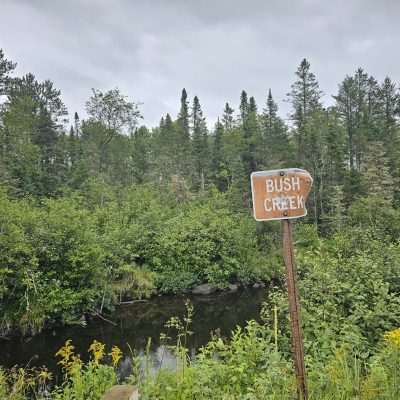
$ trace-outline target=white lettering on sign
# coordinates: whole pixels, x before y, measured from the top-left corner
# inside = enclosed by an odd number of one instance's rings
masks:
[[[305,204],[308,196],[310,192],[313,180],[308,172],[304,170],[296,168],[265,171],[256,171],[251,174],[252,195],[254,216],[256,220],[261,221],[298,218],[307,215]]]
[[[304,208],[304,197],[301,195],[294,196],[285,196],[270,198],[266,198],[264,201],[264,207],[265,211],[269,212],[274,211],[296,210],[300,208]]]
[[[286,177],[278,178],[266,179],[266,190],[268,193],[277,192],[284,192],[291,191],[300,190],[300,179],[297,175],[293,177]]]

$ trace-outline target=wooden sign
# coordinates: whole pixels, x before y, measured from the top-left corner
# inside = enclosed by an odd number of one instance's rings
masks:
[[[308,395],[304,357],[304,350],[301,321],[300,299],[297,287],[297,278],[294,257],[292,225],[290,219],[302,217],[307,214],[305,203],[310,192],[313,180],[310,174],[305,170],[293,168],[287,169],[253,172],[251,178],[254,218],[259,221],[281,220],[282,231],[283,253],[286,269],[286,277],[289,305],[289,309],[292,337],[293,358],[297,383],[298,400],[308,400]]]
[[[307,171],[300,169],[293,168],[287,169],[253,172],[251,175],[251,180],[254,216],[257,221],[288,219],[303,217],[307,214],[305,203],[311,188],[313,180],[311,176]]]

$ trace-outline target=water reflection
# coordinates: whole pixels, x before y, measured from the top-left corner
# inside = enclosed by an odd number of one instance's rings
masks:
[[[174,368],[176,361],[171,351],[160,343],[160,333],[168,333],[164,325],[169,318],[173,316],[183,317],[185,310],[185,300],[189,298],[194,306],[192,330],[194,334],[189,338],[188,347],[193,357],[198,348],[206,344],[210,338],[210,331],[217,331],[222,336],[228,336],[237,325],[243,326],[249,319],[259,319],[259,314],[265,295],[265,289],[249,289],[231,293],[224,292],[207,296],[168,296],[156,297],[147,302],[134,304],[120,307],[110,318],[114,321],[115,325],[99,320],[90,323],[85,327],[79,326],[60,328],[44,332],[32,338],[14,338],[10,340],[0,340],[0,365],[10,367],[16,364],[21,365],[46,365],[58,376],[59,372],[54,355],[67,339],[71,339],[77,351],[85,361],[89,358],[87,350],[94,339],[98,340],[106,344],[109,350],[113,344],[119,346],[125,354],[125,358],[121,366],[121,372],[123,376],[131,367],[130,346],[139,356],[144,357],[146,352],[146,346],[150,337],[151,343],[149,355],[151,367],[154,371],[162,366]]]

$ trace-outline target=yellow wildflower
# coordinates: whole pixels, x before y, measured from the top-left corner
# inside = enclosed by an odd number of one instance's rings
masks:
[[[71,343],[71,340],[67,340],[64,345],[64,346],[60,348],[56,355],[62,358],[58,363],[62,366],[63,369],[69,373],[76,370],[81,368],[82,364],[79,355],[74,355],[74,347]]]
[[[95,364],[98,365],[100,360],[104,357],[105,349],[105,345],[102,343],[95,340],[92,343],[89,348],[89,352],[91,352],[94,359]]]
[[[79,374],[83,366],[83,363],[79,355],[77,356],[74,355],[71,360],[69,367],[69,370],[68,370],[71,376]]]
[[[400,349],[400,328],[398,328],[396,329],[385,333],[384,336],[385,341],[394,346],[395,347]]]
[[[39,381],[41,384],[45,384],[46,382],[51,380],[52,379],[52,375],[46,368],[42,368],[37,375],[37,377]]]
[[[111,353],[108,354],[111,355],[112,359],[112,363],[115,368],[118,365],[119,361],[122,357],[123,355],[122,351],[117,346],[113,346],[112,349]]]
[[[70,339],[65,342],[64,346],[59,349],[55,355],[61,357],[61,360],[57,363],[61,365],[62,365],[63,368],[68,369],[71,362],[71,358],[73,357],[74,353],[74,345],[73,347],[72,342]]]

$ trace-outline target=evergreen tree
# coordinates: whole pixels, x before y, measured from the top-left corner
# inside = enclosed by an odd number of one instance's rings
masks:
[[[206,125],[198,97],[194,96],[191,116],[192,122],[192,147],[193,155],[192,153],[194,168],[194,183],[195,187],[204,190],[205,186],[206,169],[208,158],[208,134]]]
[[[77,112],[75,112],[74,115],[74,131],[76,136],[79,137],[80,135],[81,128],[80,125],[80,120],[79,116]]]
[[[309,218],[313,219],[314,224],[317,225],[323,217],[324,211],[323,196],[325,183],[326,165],[326,148],[327,125],[326,112],[322,111],[314,111],[314,113],[308,117],[304,126],[303,147],[303,165],[311,174],[314,180],[311,192],[309,198],[309,209],[310,207]]]
[[[61,137],[63,133],[61,123],[65,119],[66,109],[61,98],[61,94],[50,81],[38,82],[32,74],[28,74],[23,77],[13,79],[8,88],[7,100],[5,106],[3,123],[5,124],[4,131],[8,138],[8,146],[12,153],[8,158],[11,164],[10,169],[11,176],[15,183],[17,192],[23,188],[19,182],[24,182],[27,178],[30,183],[22,186],[30,193],[38,195],[54,195],[65,181],[66,158],[64,153],[66,140]],[[15,162],[19,157],[23,173],[20,167],[16,167]],[[26,174],[26,178],[22,178],[22,174]],[[30,154],[26,159],[25,154]],[[37,162],[36,166],[32,165]]]
[[[234,121],[233,115],[234,111],[233,108],[231,108],[228,102],[225,105],[224,111],[223,114],[222,121],[225,131],[232,129]]]
[[[399,124],[400,106],[400,94],[396,87],[395,83],[388,77],[386,77],[380,87],[378,94],[380,105],[380,119],[379,124],[381,133],[379,137],[384,144],[385,148],[385,155],[388,159],[390,171],[395,183],[394,198],[396,204],[400,202],[400,173],[400,128]]]
[[[386,202],[388,206],[391,206],[394,198],[394,189],[395,183],[390,171],[390,164],[389,160],[385,155],[385,149],[383,143],[379,142],[371,142],[368,146],[362,167],[363,177],[365,183],[365,187],[368,195],[375,197],[382,201]]]
[[[1,114],[1,121],[0,125],[2,156],[0,160],[2,176],[1,180],[8,185],[9,189],[14,195],[21,196],[32,194],[40,194],[41,159],[41,151],[38,145],[33,143],[33,136],[37,129],[38,119],[35,113],[35,105],[33,99],[29,97],[20,97],[8,102],[4,110]]]
[[[397,142],[398,130],[399,126],[398,122],[398,118],[400,114],[400,95],[396,87],[396,84],[388,77],[386,77],[383,83],[379,86],[377,94],[377,100],[379,103],[379,135],[378,139],[384,143],[389,152]]]
[[[241,111],[241,120],[242,122],[241,127],[244,141],[244,145],[241,157],[244,169],[244,179],[242,183],[242,188],[244,196],[243,199],[246,205],[250,207],[250,174],[257,170],[258,163],[257,150],[257,146],[261,146],[261,139],[257,111],[257,106],[254,97],[250,97],[249,102],[247,102],[247,95],[243,90],[241,98],[241,103],[240,107]]]
[[[228,181],[227,171],[225,162],[224,151],[224,132],[225,130],[223,125],[218,118],[215,128],[214,139],[212,153],[212,164],[211,162],[212,169],[212,173],[213,179],[215,184],[219,190],[224,191],[227,189]]]
[[[271,168],[273,169],[283,167],[290,160],[291,148],[287,132],[287,128],[282,120],[278,115],[278,107],[273,98],[271,89],[269,89],[266,105],[261,116],[262,126],[262,154],[260,158],[264,168]]]
[[[78,140],[76,137],[74,127],[71,125],[70,127],[68,143],[68,148],[69,146],[68,152],[69,156],[67,161],[68,167],[72,167],[72,166],[76,161],[76,148]]]
[[[180,109],[176,123],[177,127],[177,141],[179,156],[179,169],[178,173],[186,177],[188,176],[190,171],[191,165],[191,148],[189,120],[190,117],[189,112],[189,105],[185,88],[183,88],[181,96],[180,105]]]
[[[38,115],[41,109],[45,109],[57,129],[61,129],[66,120],[67,111],[66,107],[61,98],[61,91],[55,88],[53,82],[46,80],[42,82],[38,82],[33,74],[29,73],[21,78],[15,78],[10,83],[8,93],[8,102],[11,102],[16,99],[26,97],[32,99],[34,105],[35,113]]]
[[[145,126],[142,126],[136,130],[133,135],[132,158],[132,171],[135,183],[143,183],[145,180],[150,168],[150,133]]]
[[[8,94],[8,89],[10,81],[11,80],[10,75],[16,67],[16,63],[14,63],[11,61],[6,59],[3,51],[0,47],[0,97]]]
[[[271,89],[269,89],[268,94],[266,105],[266,109],[265,107],[263,114],[264,120],[264,126],[270,131],[272,131],[274,124],[276,121],[277,117],[278,107],[273,98],[272,94]]]
[[[33,143],[37,145],[41,150],[41,169],[40,194],[50,196],[56,195],[65,181],[67,165],[66,155],[67,153],[65,136],[62,132],[58,134],[54,123],[51,118],[50,114],[46,109],[41,109],[39,114],[37,130],[33,138]]]
[[[344,204],[344,194],[342,185],[334,185],[329,188],[329,196],[327,196],[325,204],[326,208],[326,211],[323,217],[322,216],[323,223],[327,225],[328,230],[335,231],[340,231],[343,227],[345,223],[346,216],[346,212]]]
[[[344,129],[340,122],[340,117],[335,107],[330,108],[326,109],[327,126],[325,138],[326,146],[326,178],[328,186],[339,186],[343,184],[343,180],[346,172],[346,141]]]
[[[159,128],[155,131],[154,140],[155,151],[153,152],[154,158],[153,163],[155,170],[156,179],[161,183],[167,183],[173,175],[177,175],[179,173],[180,163],[179,156],[180,158],[179,145],[177,139],[176,126],[173,122],[171,116],[167,113],[165,117],[161,118]]]
[[[338,95],[334,97],[336,101],[336,107],[341,117],[347,133],[348,151],[348,156],[350,168],[352,171],[354,168],[354,139],[356,127],[355,115],[356,103],[356,98],[355,82],[352,77],[347,76],[344,80],[339,86],[339,90]]]
[[[291,85],[291,92],[287,94],[291,102],[293,111],[292,110],[291,118],[294,122],[296,130],[295,129],[295,134],[297,145],[298,162],[302,163],[304,160],[304,141],[306,125],[308,120],[313,113],[321,108],[320,100],[322,95],[317,79],[310,69],[310,63],[305,59],[303,59],[296,72],[297,80]]]
[[[71,164],[70,167],[74,167],[76,163],[80,162],[82,158],[83,153],[82,152],[82,147],[80,137],[81,139],[81,125],[78,113],[76,111],[74,114],[74,122],[72,126],[71,124],[68,145],[68,151],[69,155],[68,159],[69,159],[68,163]]]
[[[348,143],[348,156],[350,169],[356,169],[360,171],[363,156],[368,140],[373,140],[378,135],[377,131],[378,103],[377,98],[378,88],[375,79],[370,77],[360,67],[352,77],[347,76],[339,86],[339,90],[338,95],[334,97],[336,101],[336,107],[341,117],[347,133]]]
[[[240,119],[243,126],[245,126],[246,125],[249,111],[249,107],[248,98],[246,91],[243,90],[241,93],[240,98],[240,103],[239,107],[240,115]]]

